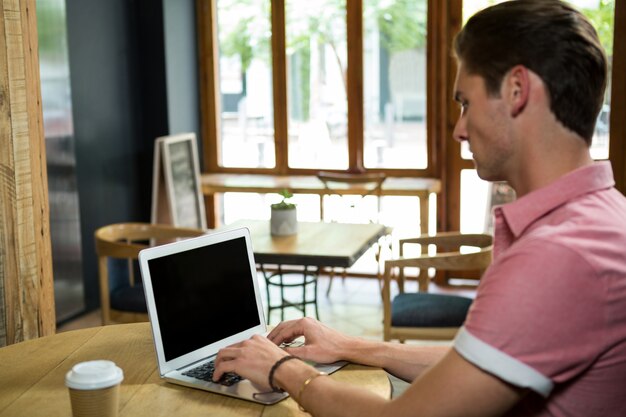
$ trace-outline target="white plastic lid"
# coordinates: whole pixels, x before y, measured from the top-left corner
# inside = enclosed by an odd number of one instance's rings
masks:
[[[110,387],[120,383],[123,379],[123,371],[114,362],[106,360],[95,360],[76,364],[66,375],[65,382],[67,387],[79,390],[87,390],[100,389]]]

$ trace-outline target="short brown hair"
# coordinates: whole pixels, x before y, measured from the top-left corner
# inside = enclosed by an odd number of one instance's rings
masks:
[[[504,75],[515,65],[523,65],[539,75],[547,86],[551,110],[562,124],[579,135],[590,145],[597,117],[603,103],[607,76],[607,60],[595,30],[587,18],[567,3],[556,0],[514,0],[487,8],[474,15],[455,38],[454,47],[456,55],[469,73],[483,77],[489,94],[498,96]]]

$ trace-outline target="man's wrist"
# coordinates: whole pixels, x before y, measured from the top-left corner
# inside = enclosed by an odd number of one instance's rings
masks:
[[[273,392],[283,392],[285,391],[274,383],[274,375],[277,369],[285,362],[289,360],[297,360],[298,358],[294,356],[290,355],[286,355],[281,358],[274,363],[269,372],[268,379],[268,383]]]
[[[274,383],[280,388],[289,392],[290,394],[295,395],[296,392],[300,387],[303,381],[319,372],[314,368],[302,361],[291,361],[284,362],[275,372],[273,376]]]
[[[338,353],[338,355],[341,359],[349,362],[367,365],[375,365],[371,362],[374,358],[372,355],[381,343],[367,340],[355,337],[350,337],[342,345]]]

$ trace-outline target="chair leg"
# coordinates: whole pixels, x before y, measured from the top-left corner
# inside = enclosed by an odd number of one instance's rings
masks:
[[[317,269],[315,273],[316,275],[313,288],[314,292],[314,304],[316,319],[320,321],[319,314],[318,304],[317,295],[317,287],[321,268],[317,266]]]
[[[334,276],[334,269],[335,268],[331,267],[328,269],[329,283],[326,292],[326,296],[328,297],[330,293]]]
[[[382,260],[382,245],[380,242],[376,244],[377,248],[375,254],[375,258],[377,266],[376,276],[379,283],[379,286],[381,298],[382,301],[383,295],[383,286],[384,286],[382,269],[384,269],[384,263]]]

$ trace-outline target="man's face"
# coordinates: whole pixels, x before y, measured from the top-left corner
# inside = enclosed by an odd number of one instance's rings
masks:
[[[455,99],[461,106],[461,113],[454,129],[454,138],[460,142],[467,140],[479,177],[489,181],[498,181],[507,180],[512,164],[513,148],[508,129],[507,105],[502,98],[488,96],[484,80],[481,76],[468,74],[460,61],[455,84]]]

